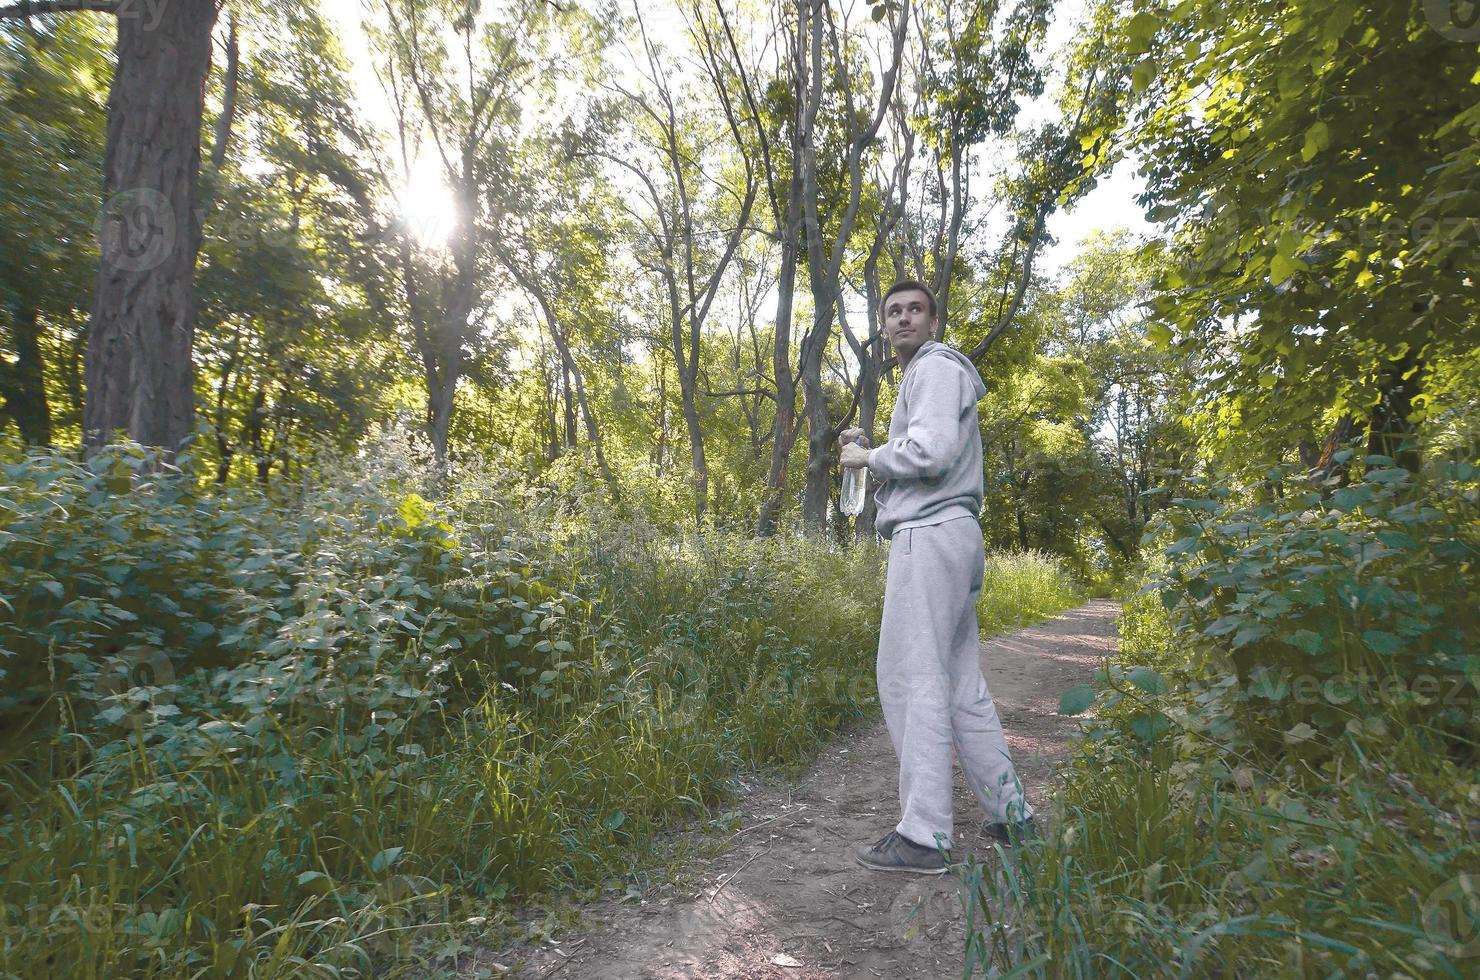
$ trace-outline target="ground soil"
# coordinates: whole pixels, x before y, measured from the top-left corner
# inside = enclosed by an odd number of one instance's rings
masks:
[[[898,819],[897,764],[882,721],[837,737],[800,778],[753,785],[740,801],[740,833],[683,874],[676,889],[655,889],[646,901],[613,899],[584,907],[581,927],[540,945],[481,952],[459,970],[460,975],[500,975],[567,980],[779,980],[960,978],[966,932],[958,878],[872,873],[853,862],[853,847],[882,838]],[[1076,721],[1057,715],[1058,697],[1072,684],[1084,682],[1114,646],[1115,603],[1094,600],[1053,620],[982,643],[982,668],[1000,713],[1017,769],[1035,808],[1045,805]],[[995,862],[990,840],[979,833],[983,816],[957,771],[955,848]]]

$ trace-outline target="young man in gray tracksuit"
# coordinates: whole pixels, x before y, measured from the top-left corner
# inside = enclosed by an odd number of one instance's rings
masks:
[[[895,284],[883,298],[884,333],[898,355],[903,374],[886,444],[869,450],[863,429],[848,429],[840,435],[842,467],[867,468],[876,480],[877,530],[891,542],[877,663],[881,705],[900,765],[899,790],[903,818],[879,843],[856,850],[857,861],[872,869],[938,874],[947,870],[941,851],[951,847],[953,746],[972,790],[988,814],[985,832],[1008,843],[1032,832],[1031,813],[1008,753],[1000,720],[981,672],[976,603],[983,583],[984,545],[978,518],[983,498],[983,466],[977,407],[986,390],[973,363],[957,350],[933,340],[938,324],[935,297],[925,285],[911,280]]]

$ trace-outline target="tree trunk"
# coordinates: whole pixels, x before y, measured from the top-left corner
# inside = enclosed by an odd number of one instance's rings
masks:
[[[680,370],[682,410],[689,436],[693,474],[693,487],[696,523],[702,525],[707,508],[709,478],[701,428],[695,404],[694,387],[697,379],[691,378],[684,383],[684,374]]]
[[[778,296],[773,346],[773,371],[776,388],[776,409],[772,433],[771,458],[766,479],[766,487],[757,518],[757,535],[770,537],[776,532],[784,502],[789,458],[796,434],[796,383],[791,370],[791,334],[798,254],[798,237],[800,222],[799,188],[794,177],[789,227],[782,243],[782,254],[777,286]]]
[[[1415,444],[1404,445],[1412,434],[1414,427],[1411,421],[1414,400],[1422,391],[1425,369],[1424,365],[1412,351],[1399,360],[1390,362],[1384,376],[1380,398],[1371,415],[1367,453],[1388,456],[1399,466],[1416,474],[1421,466],[1421,453]]]
[[[835,280],[814,275],[813,294],[816,313],[814,325],[804,345],[802,360],[802,384],[805,402],[804,409],[808,423],[808,456],[803,498],[804,519],[811,528],[822,529],[826,527],[829,507],[833,433],[822,380],[822,364],[838,297],[834,288]]]
[[[577,434],[576,413],[569,361],[562,347],[560,351],[561,357],[561,383],[564,413],[564,448],[569,449],[574,448],[577,442]]]
[[[881,445],[882,441],[875,438],[880,383],[882,378],[883,346],[882,339],[865,345],[865,355],[860,364],[859,426],[863,429],[871,447]],[[865,541],[874,538],[877,511],[874,493],[870,491],[865,498],[864,508],[855,521],[856,540]],[[869,320],[871,337],[877,333],[877,311],[871,309]],[[872,484],[872,476],[867,476],[868,481]],[[870,490],[877,489],[871,485]]]
[[[433,445],[438,483],[445,483],[448,461],[450,424],[454,409],[455,378],[446,377],[440,385],[429,387],[428,396],[428,429]]]
[[[85,363],[84,448],[92,454],[120,428],[141,444],[159,446],[173,454],[190,435],[194,425],[193,368],[192,360],[196,307],[193,277],[202,234],[196,216],[201,157],[200,142],[204,83],[211,63],[212,32],[217,16],[216,0],[174,0],[155,22],[136,17],[118,17],[117,63],[110,93],[104,166],[101,258]]]
[[[11,312],[13,350],[17,359],[13,368],[7,370],[0,366],[0,393],[4,410],[15,422],[23,441],[29,445],[50,445],[52,440],[51,414],[44,383],[43,360],[39,343],[41,331],[38,312],[32,304],[19,297],[12,305]]]

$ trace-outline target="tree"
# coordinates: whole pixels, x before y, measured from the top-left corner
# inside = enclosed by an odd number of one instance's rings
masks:
[[[828,412],[822,372],[841,289],[840,277],[848,243],[853,233],[865,185],[864,158],[879,131],[895,95],[911,12],[910,0],[903,0],[898,10],[884,7],[890,28],[876,94],[861,105],[846,53],[847,44],[829,5],[818,1],[806,21],[805,54],[799,63],[806,65],[810,122],[800,130],[800,154],[795,164],[800,171],[807,264],[813,303],[813,323],[801,341],[801,373],[808,424],[808,458],[803,500],[804,520],[814,528],[825,526],[830,504],[831,457],[836,433]],[[838,215],[830,228],[825,227],[820,208],[821,180],[815,119],[825,78],[830,71],[842,97],[842,168],[844,182],[830,208]],[[825,61],[824,44],[831,55]]]
[[[23,442],[43,446],[80,426],[80,371],[71,366],[80,359],[88,310],[87,296],[97,261],[94,225],[98,208],[97,189],[104,144],[104,103],[110,68],[109,40],[102,17],[65,17],[44,24],[41,20],[0,22],[0,187],[0,222],[7,230],[7,244],[0,252],[0,416],[15,424]]]
[[[193,350],[196,310],[193,278],[201,237],[197,212],[204,82],[211,64],[211,40],[219,9],[217,0],[178,0],[162,7],[78,0],[74,2],[26,3],[0,7],[0,20],[56,11],[92,10],[117,13],[116,63],[108,103],[108,123],[103,165],[102,249],[85,362],[84,443],[92,451],[102,446],[114,430],[123,429],[135,441],[176,451],[194,429]]]
[[[594,338],[600,346],[620,348],[620,336],[614,344],[602,344],[603,326],[614,320],[613,282],[618,279],[611,258],[618,228],[602,217],[618,209],[612,191],[599,179],[577,167],[587,159],[573,151],[580,134],[555,132],[527,139],[510,173],[518,192],[499,195],[505,199],[516,199],[522,204],[518,212],[495,212],[500,234],[490,243],[494,254],[509,276],[531,298],[556,351],[567,396],[567,444],[576,444],[575,415],[577,409],[599,470],[614,500],[620,500],[620,484],[609,462],[581,354],[584,338]],[[494,208],[507,207],[506,200],[494,203]]]
[[[1430,380],[1480,345],[1473,272],[1477,255],[1475,151],[1480,95],[1474,44],[1447,38],[1419,0],[1373,5],[1344,0],[1316,7],[1259,0],[1241,4],[1141,2],[1123,25],[1120,58],[1133,62],[1140,101],[1133,140],[1143,157],[1152,217],[1168,222],[1175,234],[1158,304],[1163,340],[1198,347],[1213,358],[1202,389],[1209,443],[1246,458],[1284,454],[1329,429],[1369,432],[1369,448],[1416,468],[1417,454],[1404,439],[1435,407],[1423,399]],[[1237,431],[1219,418],[1241,418]]]
[[[775,533],[784,502],[791,451],[796,438],[797,372],[792,366],[793,350],[792,336],[798,265],[802,249],[802,189],[800,172],[794,162],[799,158],[801,133],[816,117],[808,98],[802,39],[806,31],[808,7],[798,4],[794,21],[789,19],[790,2],[777,3],[773,8],[775,28],[761,49],[778,51],[779,63],[769,71],[749,66],[759,55],[742,47],[722,2],[715,0],[718,24],[711,28],[706,18],[696,16],[705,60],[716,64],[727,53],[736,77],[748,139],[739,140],[738,148],[749,157],[763,182],[768,225],[763,231],[779,252],[775,287],[776,299],[770,351],[771,373],[768,386],[774,405],[769,461],[761,501],[756,513],[756,531],[764,537]],[[784,32],[785,42],[772,44]]]
[[[363,236],[365,210],[378,206],[370,194],[378,161],[372,136],[357,117],[344,54],[315,7],[291,0],[259,6],[245,22],[240,44],[233,24],[207,175],[211,190],[198,283],[200,318],[196,350],[201,413],[212,425],[218,481],[231,479],[235,464],[244,457],[259,482],[320,439],[351,446],[389,406],[387,394],[406,366],[398,354],[393,307],[383,299],[392,285],[379,239]],[[239,136],[228,139],[234,121]]]
[[[426,392],[427,428],[440,466],[446,467],[449,432],[459,384],[483,355],[490,341],[486,322],[495,266],[487,245],[498,232],[487,220],[500,196],[526,100],[551,93],[561,55],[552,48],[552,38],[564,27],[573,33],[594,30],[594,22],[575,10],[536,0],[516,2],[503,18],[484,14],[480,5],[450,0],[380,0],[378,8],[386,20],[379,42],[386,59],[383,81],[394,106],[403,178],[408,178],[417,153],[427,144],[457,208],[445,255],[425,253],[404,223],[391,228],[397,256],[403,307]]]
[[[708,168],[705,151],[712,137],[700,121],[700,108],[682,109],[671,84],[662,53],[649,36],[639,8],[637,15],[645,90],[620,92],[636,118],[626,146],[604,148],[599,155],[637,179],[643,208],[632,212],[637,238],[635,248],[638,264],[660,282],[665,300],[669,348],[674,359],[691,458],[695,520],[702,523],[708,503],[709,477],[697,400],[703,330],[726,273],[743,240],[758,191],[757,171],[748,154],[739,154],[740,173],[733,180],[717,168]],[[728,60],[713,46],[705,48],[708,89],[713,93],[725,123],[722,132],[735,146],[743,143],[738,113],[730,94]],[[633,160],[632,151],[638,150],[645,155]]]
[[[137,442],[176,451],[190,437],[195,423],[193,355],[196,313],[194,274],[202,233],[197,217],[203,90],[211,59],[211,39],[219,8],[215,0],[177,0],[160,11],[159,22],[150,29],[139,16],[118,17],[117,63],[110,92],[104,168],[101,258],[85,363],[87,394],[83,423],[85,444],[96,449],[119,427]]]

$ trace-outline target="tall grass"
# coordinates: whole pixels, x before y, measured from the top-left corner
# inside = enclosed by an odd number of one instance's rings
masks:
[[[662,858],[675,829],[712,811],[748,769],[800,766],[833,731],[871,715],[884,552],[867,546],[843,550],[806,539],[671,532],[587,498],[518,487],[505,473],[466,471],[435,507],[424,498],[429,482],[402,445],[380,445],[361,457],[322,463],[320,486],[280,500],[245,491],[197,492],[178,478],[130,477],[151,469],[137,453],[88,466],[37,456],[8,470],[4,600],[13,613],[0,635],[10,654],[5,720],[26,736],[0,774],[0,974],[24,977],[201,976],[366,976],[421,971],[457,955],[511,907],[556,892],[619,889]],[[1044,572],[1009,559],[986,593]],[[1031,608],[994,598],[997,622],[1043,612],[1040,593]]]
[[[1043,552],[1031,551],[987,554],[983,587],[978,603],[978,621],[983,633],[989,635],[1042,620],[1079,603],[1083,598],[1083,589],[1070,572],[1062,559]]]

